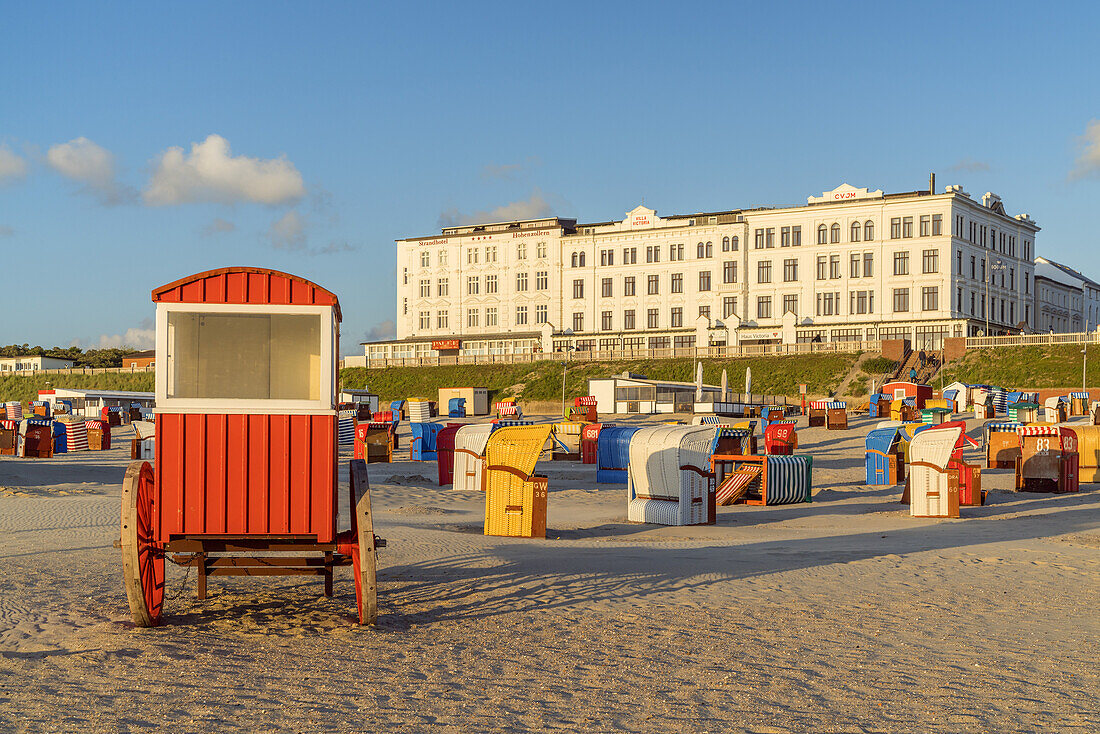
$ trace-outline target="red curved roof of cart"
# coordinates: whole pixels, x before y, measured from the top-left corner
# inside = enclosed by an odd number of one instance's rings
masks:
[[[339,303],[335,294],[304,278],[275,270],[251,267],[227,267],[191,275],[153,290],[151,295],[153,302],[240,304],[307,305],[324,305],[333,307],[338,321],[342,319]]]

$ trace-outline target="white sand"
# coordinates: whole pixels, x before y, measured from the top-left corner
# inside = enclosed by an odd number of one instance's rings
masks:
[[[550,476],[549,532],[546,541],[483,537],[483,495],[435,487],[436,464],[370,465],[377,532],[390,541],[380,560],[381,624],[374,631],[350,624],[355,599],[348,570],[338,574],[335,599],[325,599],[318,579],[211,579],[208,600],[194,599],[194,576],[170,565],[165,626],[144,631],[130,626],[117,551],[120,481],[128,459],[128,429],[115,432],[116,449],[34,461],[0,457],[0,731],[531,731],[937,731],[1099,731],[1100,495],[1092,484],[1076,495],[1015,494],[1009,471],[983,471],[991,502],[957,520],[914,520],[898,502],[900,488],[867,488],[863,483],[863,436],[875,420],[860,418],[849,431],[800,430],[800,452],[814,454],[814,504],[720,508],[718,526],[674,528],[626,524],[625,486],[594,484],[594,467],[545,461],[538,470]]]

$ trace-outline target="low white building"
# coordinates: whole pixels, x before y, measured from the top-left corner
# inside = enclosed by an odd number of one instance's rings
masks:
[[[99,417],[103,407],[117,407],[128,408],[136,402],[143,410],[151,410],[155,404],[155,394],[151,392],[119,391],[67,388],[57,388],[48,390],[40,390],[37,399],[47,401],[52,405],[65,401],[71,404],[73,414],[88,417]]]
[[[1054,318],[1053,311],[1065,311],[1068,318],[1068,324],[1066,329],[1054,328],[1052,324],[1036,324],[1037,331],[1048,331],[1053,327],[1055,332],[1064,331],[1076,332],[1093,330],[1100,326],[1100,284],[1074,269],[1044,257],[1037,257],[1035,261],[1035,276],[1057,284],[1051,287],[1050,297],[1059,300],[1068,300],[1068,306],[1051,302],[1042,304]],[[1037,308],[1038,317],[1042,320],[1042,314]]]
[[[68,369],[75,366],[75,362],[72,360],[41,356],[22,356],[18,357],[0,357],[0,372],[31,372],[52,369]]]

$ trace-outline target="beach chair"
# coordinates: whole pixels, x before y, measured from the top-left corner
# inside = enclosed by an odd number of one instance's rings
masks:
[[[764,429],[765,452],[769,455],[792,455],[798,444],[796,426],[794,421],[784,421],[782,422],[773,422]]]
[[[993,422],[985,424],[983,431],[985,437],[986,463],[987,468],[1006,469],[1013,469],[1020,454],[1021,446],[1020,439],[1017,429],[1022,425],[1017,422]]]
[[[552,424],[551,440],[551,460],[581,461],[580,443],[582,430],[588,424],[578,421],[565,421]]]
[[[28,458],[51,458],[54,454],[54,430],[53,421],[48,418],[23,418],[19,424],[19,434],[17,455]]]
[[[710,453],[749,455],[757,455],[757,438],[751,428],[740,426],[737,427],[720,425],[716,427],[716,431]]]
[[[412,435],[410,442],[410,461],[433,461],[437,459],[436,448],[436,439],[439,432],[444,428],[443,424],[424,422],[410,423],[410,428]],[[410,408],[410,415],[413,409]]]
[[[634,434],[629,444],[628,492],[627,520],[631,522],[670,525],[714,524],[716,520],[716,487],[713,473],[709,467],[709,455],[718,429],[710,426],[658,426],[641,429]]]
[[[111,431],[109,426],[104,422],[100,420],[85,420],[87,436],[88,449],[96,451],[105,450],[110,450],[111,446]]]
[[[18,431],[19,423],[17,421],[4,418],[0,420],[0,455],[16,455],[18,446]]]
[[[396,446],[394,441],[395,425],[392,421],[382,422],[372,421],[358,424],[355,428],[355,441],[353,457],[357,459],[362,459],[367,463],[391,463]]]
[[[1077,434],[1073,430],[1059,426],[1023,426],[1017,429],[1021,440],[1021,453],[1015,464],[1016,486],[1017,491],[1062,493],[1079,491],[1078,466],[1079,462]]]
[[[641,428],[637,426],[619,426],[605,425],[599,434],[597,448],[596,483],[624,483],[628,481],[629,448],[631,437]]]
[[[828,408],[830,401],[821,400],[810,401],[808,405],[808,423],[809,427],[825,427],[826,425]]]
[[[949,482],[948,465],[963,430],[957,426],[925,429],[913,437],[909,447],[908,475],[902,501],[909,503],[911,517],[959,517],[959,501],[958,486]]]
[[[82,418],[73,417],[60,422],[65,431],[66,449],[69,452],[84,451],[89,450],[89,445],[86,421]]]
[[[585,396],[575,398],[574,405],[570,410],[569,420],[583,421],[593,423],[598,422],[597,405],[597,399],[593,396]]]
[[[866,483],[870,486],[893,486],[903,481],[905,476],[905,464],[899,447],[900,441],[898,427],[875,428],[869,432],[865,440]]]
[[[448,417],[466,417],[465,398],[457,397],[448,399]]]
[[[826,419],[825,426],[827,430],[846,430],[848,426],[847,421],[847,403],[844,401],[829,401],[826,408]]]
[[[454,462],[452,472],[452,489],[483,491],[484,454],[488,440],[494,428],[490,423],[461,426],[455,434],[454,445]]]
[[[714,454],[709,462],[723,504],[775,505],[811,502],[812,474],[813,458],[807,455],[745,456]]]
[[[1069,407],[1071,416],[1083,416],[1088,414],[1088,407],[1089,393],[1086,391],[1074,391],[1069,393],[1070,404]]]
[[[355,410],[343,410],[338,412],[337,427],[338,425],[338,446],[352,446],[355,441]]]
[[[550,434],[551,425],[538,425],[505,427],[492,432],[486,444],[483,480],[486,494],[484,535],[545,538],[548,485],[547,477],[534,475],[534,470],[540,454]]]
[[[614,425],[610,424],[591,423],[584,426],[581,430],[580,444],[581,460],[582,464],[595,464],[597,460],[597,453],[598,437],[601,430],[605,425]]]
[[[438,477],[439,486],[453,485],[454,455],[456,434],[463,426],[456,424],[450,424],[436,435],[436,446]]]
[[[11,421],[21,421],[23,418],[23,408],[21,402],[17,401],[10,401],[4,404],[5,415],[5,419]]]
[[[136,421],[131,424],[135,431],[135,436],[131,441],[131,460],[155,461],[155,423],[151,421]]]
[[[1100,482],[1100,427],[1094,426],[1080,426],[1073,429],[1077,437],[1078,467],[1078,483],[1095,483]]]

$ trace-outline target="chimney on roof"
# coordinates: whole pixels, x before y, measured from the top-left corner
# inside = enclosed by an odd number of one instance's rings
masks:
[[[933,196],[936,192],[936,177],[934,172],[930,173],[929,188],[929,194]]]

